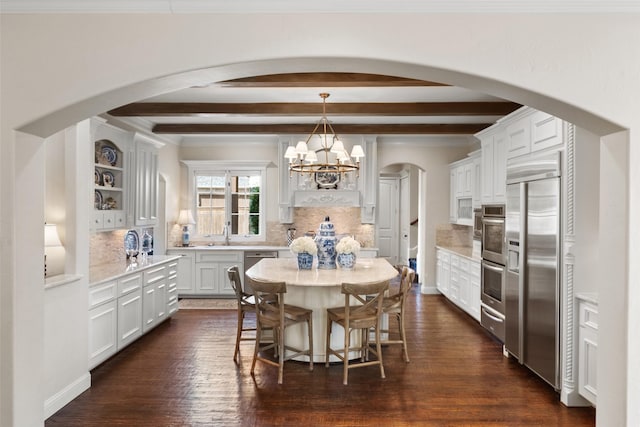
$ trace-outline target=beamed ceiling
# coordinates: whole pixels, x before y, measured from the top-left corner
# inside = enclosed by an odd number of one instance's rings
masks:
[[[297,73],[259,76],[212,83],[206,86],[192,87],[122,106],[109,111],[109,115],[122,119],[133,118],[144,121],[154,133],[181,136],[220,134],[306,134],[312,130],[322,114],[322,101],[318,93],[325,92],[331,93],[326,105],[327,115],[337,134],[416,135],[471,135],[493,124],[500,118],[518,109],[521,105],[474,91],[441,83],[389,76],[353,73]]]

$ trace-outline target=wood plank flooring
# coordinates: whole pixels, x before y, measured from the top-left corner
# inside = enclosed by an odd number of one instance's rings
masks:
[[[277,369],[260,363],[256,368],[255,382],[250,375],[252,342],[242,342],[239,366],[232,361],[237,317],[234,310],[181,310],[175,316],[92,371],[92,387],[46,421],[45,427],[102,426],[367,426],[595,426],[595,408],[567,408],[559,402],[559,396],[545,383],[516,362],[502,356],[501,347],[475,322],[441,296],[424,296],[416,288],[408,299],[411,308],[407,326],[411,363],[402,361],[400,345],[389,346],[383,350],[386,379],[380,379],[378,367],[356,369],[349,372],[349,386],[342,385],[342,365],[316,365],[310,373],[307,364],[289,361],[285,364],[284,385],[277,385]]]

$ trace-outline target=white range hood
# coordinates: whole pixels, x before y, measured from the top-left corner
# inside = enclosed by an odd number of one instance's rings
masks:
[[[294,192],[293,199],[293,207],[361,207],[360,194],[359,190],[298,190]]]

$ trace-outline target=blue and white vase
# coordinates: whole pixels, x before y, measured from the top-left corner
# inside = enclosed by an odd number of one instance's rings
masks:
[[[353,253],[339,253],[337,256],[337,264],[343,269],[353,269],[354,266],[356,261],[356,255]]]
[[[312,268],[313,260],[313,255],[306,252],[301,252],[297,254],[298,268],[300,270],[309,270]]]
[[[317,269],[336,269],[336,252],[335,248],[336,244],[336,240],[334,226],[331,222],[329,216],[326,216],[324,222],[321,223],[317,235],[315,239],[318,250],[317,256],[318,260]]]

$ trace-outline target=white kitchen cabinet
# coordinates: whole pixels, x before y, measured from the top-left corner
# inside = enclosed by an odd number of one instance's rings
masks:
[[[531,153],[536,152],[556,147],[562,147],[564,144],[564,138],[563,127],[564,122],[560,119],[549,114],[539,111],[534,111],[531,115],[530,119],[531,135]]]
[[[144,271],[143,306],[143,333],[145,333],[154,327],[167,317],[167,279],[168,277],[166,265],[160,265]]]
[[[436,264],[436,285],[438,290],[452,302],[472,316],[476,321],[480,321],[480,262],[471,258],[438,247],[436,254],[437,259]]]
[[[511,114],[502,118],[497,126],[502,127],[505,131],[507,146],[507,158],[509,159],[553,148],[557,149],[562,147],[564,143],[563,126],[563,121],[547,113],[536,110],[529,107],[523,107]]]
[[[450,253],[444,250],[438,249],[437,252],[437,265],[436,280],[437,288],[443,295],[448,297],[449,292],[450,274]]]
[[[579,341],[578,362],[579,368],[578,377],[579,393],[595,406],[597,401],[597,361],[598,339],[598,308],[593,300],[583,299],[578,295],[579,327]]]
[[[456,205],[457,201],[457,195],[456,197],[457,190],[456,188],[457,178],[455,166],[451,167],[450,165],[450,200],[449,213],[450,211],[449,220],[452,223],[456,223],[457,219],[457,209]]]
[[[506,154],[507,146],[504,130],[498,130],[491,127],[488,133],[483,132],[476,135],[480,138],[482,149],[481,159],[482,181],[482,204],[505,203],[506,197]]]
[[[473,217],[474,178],[474,159],[470,157],[450,164],[450,222],[463,225],[472,225]]]
[[[135,134],[135,164],[134,171],[135,181],[133,194],[134,218],[134,224],[137,226],[153,226],[157,224],[158,202],[158,183],[159,179],[158,170],[158,150],[154,143],[139,134]]]
[[[450,254],[450,274],[449,291],[447,297],[453,302],[457,305],[460,305],[460,286],[459,279],[460,275],[459,264],[459,257],[454,254]]]
[[[195,278],[195,251],[193,250],[167,249],[167,255],[177,255],[181,257],[178,260],[177,292],[179,296],[186,295],[191,295],[196,293]]]
[[[126,212],[129,194],[129,174],[130,149],[132,142],[132,134],[107,124],[103,120],[95,118],[91,120],[91,136],[93,147],[91,162],[94,170],[94,187],[91,230],[96,231],[108,231],[126,227]]]
[[[93,368],[138,338],[177,310],[177,292],[175,283],[179,269],[178,259],[160,261],[112,280],[108,279],[90,284],[89,289],[88,314],[89,344],[89,369]]]
[[[117,308],[118,284],[116,280],[103,282],[89,288],[89,368],[93,368],[111,356],[116,353],[118,333],[117,328]]]
[[[118,298],[118,336],[117,349],[121,350],[129,344],[134,341],[142,335],[142,289],[138,289]]]
[[[472,205],[473,209],[481,208],[482,200],[481,196],[482,192],[481,185],[482,187],[482,178],[481,155],[481,150],[477,150],[476,152],[470,154],[472,157]]]
[[[530,118],[528,117],[520,117],[516,119],[511,123],[506,126],[505,134],[507,146],[507,158],[511,158],[530,153],[531,149],[531,139]]]
[[[243,251],[211,251],[203,250],[201,251],[196,251],[195,268],[195,295],[219,295],[234,296],[234,291],[228,279],[227,273],[227,269],[237,264],[240,271],[244,271],[243,263],[244,259],[243,255]]]
[[[167,293],[166,298],[167,312],[167,316],[171,316],[179,309],[178,296],[178,286],[177,288],[179,273],[179,261],[175,260],[167,264]]]

